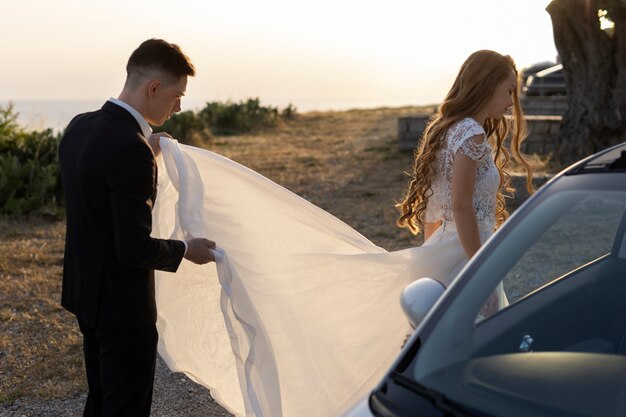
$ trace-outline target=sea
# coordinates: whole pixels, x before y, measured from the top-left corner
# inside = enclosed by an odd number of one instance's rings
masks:
[[[78,114],[99,109],[106,100],[98,100],[0,100],[0,106],[5,107],[11,102],[14,110],[18,115],[17,122],[27,130],[43,130],[49,128],[56,132],[62,132],[74,116]],[[181,109],[183,110],[195,110],[203,105],[204,101],[200,101],[188,104]]]
[[[43,130],[49,128],[56,132],[62,132],[74,116],[78,114],[99,109],[106,99],[90,100],[6,100],[0,99],[0,104],[3,108],[12,103],[14,111],[18,113],[18,123],[27,130]],[[339,100],[322,102],[315,100],[301,100],[291,103],[283,103],[284,100],[277,100],[278,104],[266,102],[262,99],[260,104],[283,108],[292,103],[298,112],[334,110],[344,110],[356,108],[373,108],[385,106],[396,107],[411,105],[429,104],[434,101],[423,100],[419,103],[412,103],[400,100],[383,102],[376,100],[367,101]],[[206,105],[207,100],[187,98],[182,103],[182,111],[193,110],[199,110]]]

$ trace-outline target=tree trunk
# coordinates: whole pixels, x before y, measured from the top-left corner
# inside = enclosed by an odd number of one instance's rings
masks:
[[[560,148],[556,156],[559,163],[568,164],[614,144],[626,140],[626,0],[553,0],[546,9],[551,16],[555,44],[561,60],[568,91],[568,108],[563,120],[560,133]],[[604,31],[600,27],[599,10],[606,10],[608,18],[615,23],[614,29]]]

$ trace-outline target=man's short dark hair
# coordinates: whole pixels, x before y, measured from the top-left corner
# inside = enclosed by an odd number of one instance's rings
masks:
[[[176,80],[184,76],[195,76],[195,69],[189,58],[184,54],[178,45],[154,38],[145,41],[132,53],[128,61],[126,69],[128,78],[134,78],[152,70],[158,70],[162,71]]]

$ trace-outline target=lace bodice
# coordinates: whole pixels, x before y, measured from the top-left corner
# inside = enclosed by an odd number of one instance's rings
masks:
[[[477,135],[486,135],[483,127],[473,119],[467,117],[451,126],[445,136],[443,145],[436,158],[436,173],[432,183],[432,189],[433,193],[429,198],[424,218],[426,222],[449,221],[455,221],[452,209],[451,186],[454,157],[459,152],[478,162],[473,200],[477,221],[491,225],[495,225],[495,203],[500,179],[498,171],[492,158],[492,149],[486,138],[480,143],[473,139]]]

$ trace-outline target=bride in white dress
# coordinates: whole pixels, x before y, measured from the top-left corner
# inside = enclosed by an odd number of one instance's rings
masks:
[[[175,275],[156,270],[159,352],[173,371],[181,371],[210,390],[214,398],[236,416],[279,417],[337,417],[372,388],[398,354],[401,344],[410,328],[400,308],[399,297],[404,286],[425,275],[447,285],[506,215],[501,192],[507,191],[508,177],[504,170],[511,154],[532,173],[519,151],[524,132],[518,96],[517,71],[511,58],[489,51],[477,51],[463,64],[455,83],[427,129],[417,152],[413,179],[401,208],[400,224],[416,232],[423,226],[427,240],[422,246],[388,253],[330,214],[249,169],[209,151],[183,145],[162,137],[158,197],[153,214],[155,235],[179,238],[205,235],[216,241],[219,249],[217,264],[200,266],[184,261]],[[487,313],[507,304],[502,287],[487,301]],[[504,144],[510,122],[502,115],[513,105],[510,152]]]

